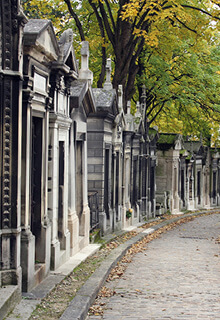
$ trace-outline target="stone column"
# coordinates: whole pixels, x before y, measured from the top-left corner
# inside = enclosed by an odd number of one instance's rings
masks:
[[[75,254],[78,250],[79,225],[79,221],[78,217],[76,213],[76,201],[75,197],[76,193],[76,187],[75,182],[76,184],[75,159],[75,136],[76,132],[75,123],[72,118],[72,124],[70,130],[69,152],[69,198],[68,205],[69,203],[68,218],[68,228],[70,232],[70,245],[71,255]]]
[[[58,124],[54,121],[53,123],[51,116],[50,125],[50,138],[49,147],[48,168],[49,172],[48,173],[48,215],[51,222],[51,268],[56,269],[60,262],[56,260],[59,259],[60,247],[60,243],[58,239],[58,191],[59,193],[58,186],[58,165],[59,160],[58,149]]]

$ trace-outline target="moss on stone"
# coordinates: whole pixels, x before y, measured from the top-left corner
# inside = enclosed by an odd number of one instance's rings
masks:
[[[177,135],[175,134],[160,134],[160,136],[158,142],[160,144],[168,144],[173,145],[176,139]]]

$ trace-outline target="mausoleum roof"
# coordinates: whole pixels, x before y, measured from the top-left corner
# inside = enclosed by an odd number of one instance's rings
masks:
[[[24,28],[24,33],[38,34],[39,33],[45,29],[51,22],[50,20],[34,19],[29,19],[27,23]]]
[[[52,23],[50,20],[36,19],[30,19],[27,23],[24,28],[24,46],[29,47],[35,47],[39,52],[44,54],[45,55],[51,60],[57,60],[57,59],[60,54],[60,50],[59,48],[57,39],[54,31]]]
[[[202,142],[200,141],[184,141],[184,148],[187,150],[191,152],[195,152],[195,153],[199,152],[199,151],[202,146]]]
[[[171,148],[178,150],[181,150],[182,148],[182,137],[180,134],[174,133],[159,133],[159,138],[157,142],[157,145],[158,149],[163,150],[168,150]]]
[[[178,134],[174,133],[160,133],[159,139],[158,140],[158,144],[166,144],[172,146],[173,146],[175,142],[178,137]]]
[[[73,108],[79,108],[81,105],[86,96],[89,97],[90,103],[89,101],[90,108],[91,110],[89,111],[94,112],[95,110],[95,100],[90,86],[89,88],[88,81],[86,80],[78,79],[73,82],[71,87],[70,90],[70,108],[71,112]]]

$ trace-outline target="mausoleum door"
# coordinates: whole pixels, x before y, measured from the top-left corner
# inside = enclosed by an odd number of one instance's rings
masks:
[[[217,178],[217,172],[215,171],[213,171],[213,193],[212,191],[213,197],[213,204],[216,204],[216,200],[217,192],[216,188]]]
[[[119,174],[119,152],[116,152],[116,174],[115,189],[116,187],[115,194],[115,202],[116,214],[116,218],[117,222],[119,219],[117,218],[119,218],[118,214],[119,198],[119,183],[120,179]]]
[[[42,198],[41,200],[42,180],[42,118],[33,117],[32,124],[32,148],[31,171],[31,230],[35,237],[35,245],[37,246],[41,231],[41,206]],[[38,260],[38,256],[34,257]],[[37,256],[37,251],[34,252]]]
[[[153,208],[153,204],[155,196],[155,168],[153,164],[151,162],[150,173],[150,200],[152,204],[152,210]]]
[[[133,160],[133,183],[132,188],[133,186],[132,199],[132,205],[134,205],[134,207],[136,203],[138,198],[138,192],[137,181],[138,165],[138,160],[137,158]]]
[[[174,191],[173,189],[174,193],[174,209],[178,209],[178,201],[177,197],[178,191],[178,180],[177,167],[175,167],[174,170]]]
[[[105,171],[104,178],[104,209],[108,220],[109,218],[109,149],[105,149],[105,160],[104,173]]]
[[[83,162],[83,141],[76,141],[76,209],[78,216],[80,225],[80,227],[82,222],[81,220],[83,208]],[[80,235],[83,236],[82,232],[80,230]]]
[[[209,193],[208,195],[209,191],[208,186],[209,178],[207,170],[205,173],[205,189],[204,187],[205,193],[204,191],[205,197],[205,205],[208,205],[208,199]]]
[[[64,204],[63,206],[64,196],[64,143],[65,142],[61,141],[59,143],[59,189],[58,208],[58,237],[61,244],[61,250],[62,248],[63,233],[64,235],[63,224],[64,221],[63,216],[63,212]]]
[[[217,205],[219,205],[220,203],[219,204],[220,194],[220,169],[218,166],[217,184],[217,191],[218,199],[217,197],[218,201]]]
[[[183,207],[185,207],[185,176],[184,169],[181,169],[181,198]]]
[[[198,171],[197,174],[197,194],[198,204],[201,204],[201,171]]]

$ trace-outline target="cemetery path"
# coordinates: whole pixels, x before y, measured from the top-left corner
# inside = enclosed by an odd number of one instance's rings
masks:
[[[220,213],[201,216],[194,220],[178,226],[147,244],[147,249],[134,255],[131,262],[124,260],[120,267],[126,266],[126,270],[118,277],[112,277],[111,281],[106,282],[99,297],[91,309],[91,315],[87,317],[87,320],[125,320],[136,320],[171,319],[176,320],[185,319],[198,320],[220,319],[220,249],[219,245],[220,225]]]

